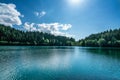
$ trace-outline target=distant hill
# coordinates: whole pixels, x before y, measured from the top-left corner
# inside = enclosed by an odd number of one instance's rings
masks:
[[[93,34],[89,36],[84,39],[79,40],[79,42],[78,42],[80,46],[86,46],[99,47],[120,47],[120,29],[116,29],[114,30],[110,30],[95,34]]]
[[[0,45],[33,45],[48,46],[70,46],[74,43],[72,42],[75,42],[75,39],[63,36],[55,36],[47,33],[39,32],[26,32],[15,29],[8,26],[0,25]]]

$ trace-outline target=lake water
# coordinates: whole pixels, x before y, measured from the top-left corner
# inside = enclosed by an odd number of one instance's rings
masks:
[[[120,49],[118,48],[97,48],[73,47],[48,47],[30,46],[0,46],[0,80],[120,80]]]

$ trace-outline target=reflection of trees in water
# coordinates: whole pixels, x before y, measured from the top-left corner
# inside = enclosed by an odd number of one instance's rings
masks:
[[[120,59],[120,49],[118,48],[85,48],[85,50],[93,54],[105,55],[106,56],[113,58]]]

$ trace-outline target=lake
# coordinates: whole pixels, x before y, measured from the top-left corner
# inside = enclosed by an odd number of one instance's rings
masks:
[[[101,48],[81,47],[67,47],[69,46],[64,47],[60,46],[62,47],[54,46],[55,47],[44,46],[43,47],[37,46],[0,46],[0,80],[120,80],[120,48]]]

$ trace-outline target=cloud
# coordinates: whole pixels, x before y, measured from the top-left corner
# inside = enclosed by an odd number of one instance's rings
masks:
[[[42,17],[46,15],[46,12],[44,11],[40,12],[34,12],[35,15],[39,17]]]
[[[35,23],[28,24],[30,23],[26,22],[24,25],[24,28],[28,31],[36,31],[36,27],[34,27]]]
[[[0,3],[0,24],[2,24],[8,26],[19,25],[23,24],[22,23],[20,19],[20,17],[24,17],[24,15],[20,15],[22,14],[16,10],[16,5],[14,4],[10,4]]]
[[[72,27],[72,25],[70,24],[65,24],[55,23],[51,23],[47,24],[47,23],[38,24],[26,22],[24,25],[24,29],[26,29],[28,31],[37,31],[41,32],[48,33],[52,34],[56,36],[60,36],[58,35],[63,36],[71,37],[74,35],[71,35],[65,32],[66,31]]]

